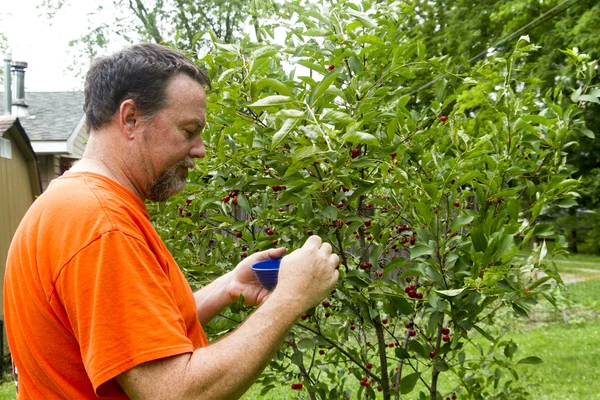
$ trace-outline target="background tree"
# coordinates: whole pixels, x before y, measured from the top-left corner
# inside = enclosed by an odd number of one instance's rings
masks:
[[[158,230],[192,283],[201,285],[226,271],[253,251],[281,245],[296,249],[311,233],[327,237],[341,257],[341,281],[330,299],[303,315],[261,382],[265,393],[284,380],[298,391],[300,382],[311,399],[374,398],[379,391],[385,399],[415,392],[422,398],[436,399],[458,393],[467,398],[527,399],[527,383],[519,380],[515,365],[541,362],[538,357],[518,358],[516,346],[491,324],[502,309],[526,316],[539,295],[554,301],[551,280],[562,283],[553,266],[541,263],[549,252],[560,254],[566,244],[550,225],[539,220],[551,204],[567,208],[576,205],[578,181],[570,178],[574,169],[566,162],[565,151],[585,134],[584,107],[598,97],[565,96],[560,90],[540,94],[538,82],[530,79],[537,47],[524,37],[517,40],[508,54],[494,55],[471,65],[456,57],[429,53],[421,38],[411,36],[405,22],[411,10],[399,2],[321,2],[315,6],[299,1],[288,1],[279,9],[279,17],[261,25],[262,44],[245,37],[235,43],[214,42],[214,49],[200,61],[207,66],[214,83],[208,99],[209,126],[203,136],[210,156],[198,162],[186,194],[154,206],[153,217]],[[241,301],[206,328],[214,338],[233,329],[248,312]],[[564,54],[575,74],[587,72],[594,62],[572,51]],[[544,243],[529,257],[520,257],[534,237],[557,236],[557,244],[550,250]],[[434,78],[447,74],[424,94],[410,95],[416,79]],[[283,27],[284,44],[271,42],[277,27]],[[583,94],[587,83],[572,79],[572,90]],[[455,384],[441,383],[444,373],[456,378]]]
[[[600,24],[600,4],[593,0],[568,0],[534,1],[514,0],[501,2],[493,0],[477,1],[414,1],[415,10],[407,20],[411,37],[422,40],[430,53],[468,60],[473,60],[493,49],[493,53],[500,55],[511,51],[514,41],[522,34],[526,34],[541,48],[522,61],[530,65],[531,82],[536,85],[540,96],[551,90],[562,90],[566,99],[575,80],[586,78],[576,75],[561,50],[567,48],[576,48],[589,55],[592,60],[600,58],[600,37],[594,28]],[[580,250],[600,254],[600,246],[594,244],[600,236],[600,191],[600,187],[596,184],[600,169],[600,144],[594,137],[600,130],[600,104],[592,101],[584,108],[584,116],[588,130],[578,145],[571,146],[568,150],[570,163],[577,170],[574,176],[582,179],[586,184],[577,208],[572,208],[567,211],[556,208],[549,210],[546,216],[569,241],[569,250],[574,253]],[[418,97],[430,99],[433,95],[432,90],[424,90],[423,85],[431,81],[425,75],[412,87],[419,91]],[[475,98],[471,105],[475,109],[478,105]]]
[[[201,2],[190,0],[111,0],[108,5],[104,2],[100,2],[88,13],[89,30],[79,38],[75,38],[69,43],[73,48],[74,60],[72,68],[75,72],[81,74],[91,59],[114,41],[133,43],[142,41],[169,44],[197,57],[209,50],[210,34],[214,35],[220,42],[229,43],[237,37],[255,12],[251,2],[240,0],[205,0]],[[71,0],[43,0],[38,8],[51,20],[61,8],[69,6]]]

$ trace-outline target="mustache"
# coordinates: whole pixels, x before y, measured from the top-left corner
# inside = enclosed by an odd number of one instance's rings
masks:
[[[187,169],[191,169],[195,167],[195,161],[191,158],[187,158],[183,160],[174,165],[173,169],[176,169],[180,167],[184,167]]]

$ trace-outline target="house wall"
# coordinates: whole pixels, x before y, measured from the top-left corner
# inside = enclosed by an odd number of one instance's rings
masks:
[[[31,162],[26,158],[22,151],[16,143],[12,132],[8,131],[3,137],[11,141],[12,153],[12,159],[0,158],[0,273],[3,281],[4,276],[6,259],[11,240],[22,218],[35,199],[35,194],[32,189],[30,169]],[[3,297],[0,296],[0,319],[3,319]]]
[[[46,155],[38,155],[38,162],[42,187],[42,191],[45,191],[51,181],[57,177],[61,176],[61,168],[60,164],[61,160],[60,155],[48,154]]]
[[[72,154],[69,155],[70,158],[75,158],[79,159],[82,158],[85,148],[85,146],[89,138],[89,132],[86,124],[84,123],[81,127],[77,135],[73,141],[73,145]]]

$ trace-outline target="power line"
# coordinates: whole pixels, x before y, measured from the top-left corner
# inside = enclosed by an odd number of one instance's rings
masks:
[[[572,0],[565,0],[548,11],[508,36],[500,40],[492,46],[470,59],[468,64],[472,64],[485,56],[491,50],[498,47],[522,34],[526,30],[533,25],[535,25],[527,32],[529,32],[551,19],[563,12],[564,12],[583,0],[576,0],[571,4],[560,10],[555,11],[567,3]],[[445,74],[414,90],[410,94],[411,96],[425,89],[430,87],[448,75]],[[536,24],[539,20],[540,22]]]

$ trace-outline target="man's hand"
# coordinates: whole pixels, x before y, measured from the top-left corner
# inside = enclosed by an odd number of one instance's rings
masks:
[[[296,308],[300,308],[302,312],[318,304],[332,291],[339,278],[339,273],[336,268],[339,263],[339,256],[332,253],[332,246],[328,243],[324,243],[319,236],[310,236],[303,246],[282,259],[278,278],[278,282],[272,296],[288,302]]]
[[[253,306],[262,304],[270,294],[257,280],[254,273],[250,268],[254,263],[272,258],[282,258],[286,251],[286,248],[277,248],[255,253],[251,255],[239,263],[231,273],[229,285],[229,293],[232,302],[236,302],[241,294],[243,295],[245,304]]]

